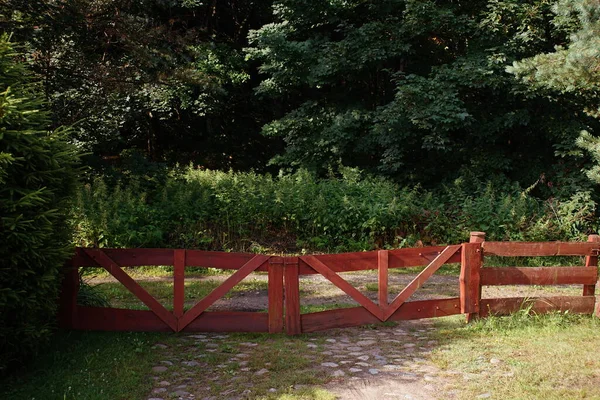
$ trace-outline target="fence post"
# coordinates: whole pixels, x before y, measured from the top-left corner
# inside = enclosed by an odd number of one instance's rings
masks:
[[[388,306],[388,260],[389,254],[387,250],[381,250],[377,252],[378,256],[378,300],[380,309]]]
[[[176,249],[174,252],[174,291],[173,306],[174,314],[177,319],[179,324],[179,319],[184,315],[184,294],[185,286],[184,282],[185,278],[186,250]],[[177,329],[179,332],[179,325]]]
[[[59,302],[58,319],[60,328],[71,329],[75,328],[77,308],[77,297],[79,289],[79,279],[78,268],[75,264],[74,256],[65,263],[63,271],[63,277]]]
[[[284,263],[281,257],[270,257],[268,267],[268,327],[269,333],[278,333],[283,332],[284,326]]]
[[[485,232],[471,232],[469,243],[462,243],[460,282],[460,296],[461,312],[467,314],[466,322],[470,322],[480,313],[481,294],[480,271],[482,264],[483,252],[482,254],[481,244],[485,239]]]
[[[286,257],[284,260],[285,314],[285,323],[286,333],[290,335],[300,334],[302,329],[301,326],[300,303],[299,294],[299,257]]]
[[[586,256],[586,260],[585,265],[587,267],[594,268],[598,269],[598,254],[594,255]],[[595,295],[595,285],[583,285],[583,296],[591,296]],[[588,242],[599,242],[600,247],[600,235],[588,235]],[[600,313],[600,306],[597,311]]]

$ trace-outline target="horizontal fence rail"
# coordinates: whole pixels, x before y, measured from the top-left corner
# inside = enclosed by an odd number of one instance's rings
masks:
[[[99,249],[79,248],[66,267],[60,304],[59,323],[65,328],[90,330],[188,332],[206,331],[223,332],[262,332],[296,334],[382,322],[466,314],[468,321],[480,317],[509,314],[525,307],[528,311],[542,313],[557,310],[592,314],[595,307],[595,287],[598,280],[598,252],[600,248],[600,237],[592,234],[585,243],[557,242],[532,243],[508,242],[485,242],[485,233],[473,232],[469,243],[457,245],[290,257],[175,249]],[[79,269],[88,267],[104,268],[150,310],[139,310],[81,306],[76,303],[79,286]],[[267,272],[268,303],[266,312],[230,311],[207,311],[233,288],[254,272]],[[301,314],[300,280],[302,276],[319,274],[356,302],[359,306]],[[129,275],[123,267],[173,266],[173,299],[172,310],[166,308]],[[482,287],[509,285],[566,285],[583,284],[582,296],[482,299]],[[232,271],[231,276],[185,311],[185,269],[192,267],[213,268]],[[408,301],[443,265],[460,263],[460,274],[457,281],[460,297]],[[503,257],[562,256],[585,256],[585,265],[553,267],[486,267],[485,260],[487,256]],[[373,270],[377,275],[377,299],[371,299],[346,280],[340,273]],[[390,302],[388,281],[390,269],[424,267]]]

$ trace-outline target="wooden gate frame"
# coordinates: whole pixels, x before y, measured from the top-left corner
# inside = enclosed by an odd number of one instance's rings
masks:
[[[534,312],[569,311],[576,313],[593,313],[595,304],[595,285],[598,280],[598,254],[600,250],[600,235],[591,235],[586,243],[546,242],[542,243],[516,242],[486,242],[484,232],[473,232],[469,243],[439,247],[413,248],[367,252],[286,257],[190,250],[150,249],[79,249],[67,267],[60,302],[59,321],[62,327],[75,329],[184,332],[211,331],[260,332],[298,334],[333,328],[346,327],[390,321],[467,314],[467,321],[493,314],[505,314],[519,310],[526,302]],[[77,299],[79,281],[78,267],[103,267],[148,307],[150,311],[78,306]],[[209,307],[254,271],[268,272],[268,312],[206,311]],[[300,276],[319,273],[358,303],[355,307],[300,314]],[[174,265],[173,312],[168,310],[122,269],[146,265]],[[488,285],[515,285],[583,284],[583,296],[481,299],[482,287]],[[233,274],[190,309],[184,313],[185,268],[197,266],[236,270]],[[459,281],[460,296],[455,298],[412,301],[407,301],[443,264],[461,262]],[[585,266],[524,268],[516,267],[484,267],[485,255],[508,256],[586,256]],[[378,303],[372,301],[340,276],[339,272],[378,269]],[[426,266],[392,301],[388,303],[388,269],[405,267]],[[597,312],[600,317],[600,304]]]

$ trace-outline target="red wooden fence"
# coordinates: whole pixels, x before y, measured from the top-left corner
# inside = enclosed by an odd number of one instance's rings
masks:
[[[61,299],[60,322],[64,328],[96,330],[157,331],[225,331],[286,333],[295,334],[333,328],[407,319],[415,319],[466,314],[468,321],[479,316],[512,313],[527,304],[535,312],[558,310],[593,314],[595,303],[595,286],[598,279],[598,252],[600,248],[600,236],[592,235],[587,243],[547,242],[543,243],[485,242],[485,233],[473,232],[469,244],[351,253],[286,257],[190,250],[150,249],[79,249],[65,270],[65,277]],[[77,306],[78,270],[82,267],[103,267],[148,307],[149,311]],[[206,311],[209,307],[254,271],[268,272],[268,312]],[[300,314],[300,276],[319,273],[358,303],[357,307]],[[126,273],[122,268],[153,265],[173,265],[173,310],[169,311]],[[481,299],[482,286],[507,285],[555,285],[560,284],[583,284],[583,296]],[[185,271],[186,267],[207,267],[236,271],[220,285],[184,313]],[[442,265],[460,262],[459,297],[429,300],[407,301]],[[485,267],[484,259],[488,256],[586,256],[585,266],[569,267]],[[339,272],[378,270],[378,301],[374,302],[345,280]],[[426,266],[417,276],[388,303],[388,269]]]

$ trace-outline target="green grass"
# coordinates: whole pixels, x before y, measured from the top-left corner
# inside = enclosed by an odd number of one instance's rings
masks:
[[[119,282],[104,282],[94,286],[95,290],[105,296],[113,307],[144,310],[148,309],[142,302]],[[173,295],[173,281],[150,281],[138,280],[138,283],[143,287],[168,309],[172,309]],[[221,284],[222,282],[213,279],[199,280],[190,280],[185,280],[185,289],[184,294],[186,300],[198,300],[204,297]],[[268,282],[256,279],[247,279],[234,286],[223,298],[228,299],[240,293],[252,293],[260,291],[266,291],[268,287]]]
[[[600,346],[600,320],[594,317],[574,315],[566,313],[554,313],[546,315],[527,315],[527,309],[507,317],[492,317],[464,327],[464,318],[439,320],[438,325],[440,329],[437,334],[440,346],[433,356],[433,361],[449,373],[448,377],[455,385],[454,389],[459,391],[461,399],[472,399],[481,394],[490,393],[492,399],[600,399],[600,361],[595,350]],[[465,380],[461,377],[463,373],[474,374],[471,379]],[[492,364],[491,359],[501,360]],[[458,376],[451,371],[459,372]]]
[[[16,373],[0,383],[0,398],[14,400],[51,399],[72,400],[141,399],[152,389],[147,375],[153,364],[155,355],[149,349],[157,340],[168,340],[170,335],[163,334],[100,332],[69,332],[61,331],[54,338],[51,345],[26,370]]]

